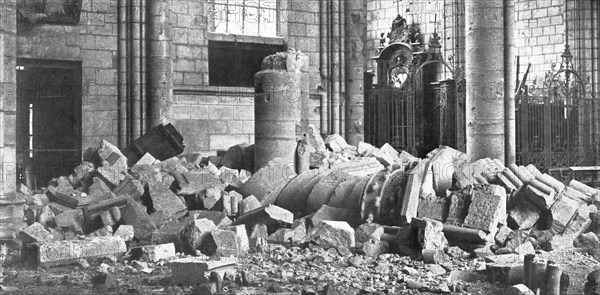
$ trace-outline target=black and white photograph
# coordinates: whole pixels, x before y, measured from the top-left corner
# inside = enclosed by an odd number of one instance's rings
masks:
[[[0,294],[18,294],[343,295],[426,294],[503,295],[600,295],[600,0],[0,0]]]

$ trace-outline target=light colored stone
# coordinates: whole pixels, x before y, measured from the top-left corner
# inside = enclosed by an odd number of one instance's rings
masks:
[[[37,222],[35,222],[29,226],[21,231],[19,235],[20,240],[25,244],[38,243],[42,243],[50,241],[54,239],[53,235],[45,229],[43,225]]]
[[[225,272],[234,272],[237,264],[237,259],[234,257],[222,257],[218,260],[207,260],[206,258],[196,257],[188,257],[174,260],[168,263],[172,272],[171,281],[172,285],[196,286],[209,283],[209,277],[211,272],[217,272],[221,276],[223,276]]]
[[[132,241],[135,234],[134,227],[131,225],[121,224],[118,228],[114,233],[113,236],[119,237],[123,239],[126,243]]]
[[[38,251],[38,266],[52,266],[70,264],[82,258],[87,259],[87,258],[107,256],[119,256],[123,254],[127,251],[126,245],[124,240],[118,237],[104,236],[86,240],[69,240],[48,242],[40,245]]]
[[[143,254],[147,257],[149,261],[153,262],[157,262],[161,260],[170,260],[176,256],[175,245],[172,243],[168,243],[164,244],[152,245],[143,246],[142,249]]]
[[[351,248],[355,246],[354,230],[347,222],[339,221],[323,221],[320,227],[313,229],[304,240],[312,241],[325,248],[336,248],[340,247]]]

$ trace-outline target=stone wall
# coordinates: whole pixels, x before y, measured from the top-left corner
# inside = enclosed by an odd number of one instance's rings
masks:
[[[14,45],[16,38],[16,17],[15,6],[8,3],[2,2],[0,5],[0,166],[0,201],[5,201],[14,195],[16,187],[16,79],[16,54]]]
[[[117,140],[117,59],[117,2],[108,0],[83,0],[80,22],[76,25],[36,24],[19,29],[17,40],[17,54],[19,58],[27,58],[76,61],[82,61],[82,146],[84,150],[104,139],[116,144]]]
[[[232,88],[222,88],[212,92],[210,86],[203,89],[196,89],[192,91],[176,91],[174,99],[174,112],[175,120],[174,124],[184,137],[186,146],[184,153],[193,153],[197,152],[207,155],[215,155],[217,151],[227,150],[230,146],[241,143],[254,143],[254,96],[253,89],[247,90]]]
[[[225,150],[232,145],[244,142],[254,143],[254,89],[250,87],[217,87],[209,85],[209,69],[208,44],[209,40],[234,40],[240,42],[265,43],[266,47],[270,44],[284,44],[310,55],[311,90],[315,90],[320,83],[319,70],[319,4],[318,0],[300,1],[279,1],[278,38],[269,38],[245,36],[230,36],[208,32],[210,19],[208,15],[211,9],[209,0],[172,0],[171,16],[173,29],[174,97],[174,124],[182,134],[186,141],[186,153],[198,152],[209,156]],[[318,125],[320,121],[320,101],[311,98],[311,123]]]

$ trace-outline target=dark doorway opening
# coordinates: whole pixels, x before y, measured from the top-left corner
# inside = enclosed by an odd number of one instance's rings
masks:
[[[81,161],[82,126],[81,121],[82,106],[81,91],[81,62],[73,61],[61,61],[26,59],[18,59],[17,64],[17,155],[18,182],[26,184],[29,188],[36,189],[46,186],[51,179],[59,176],[72,174],[74,169]]]

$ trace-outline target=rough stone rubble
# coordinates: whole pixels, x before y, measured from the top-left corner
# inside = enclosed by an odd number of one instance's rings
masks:
[[[25,213],[28,226],[19,233],[23,263],[35,267],[66,265],[97,257],[109,256],[124,257],[135,262],[135,267],[144,272],[149,267],[144,264],[167,260],[172,272],[172,285],[189,285],[215,291],[226,274],[235,277],[237,260],[251,252],[264,251],[272,244],[333,250],[343,256],[358,254],[373,257],[391,253],[432,264],[442,264],[458,251],[486,259],[485,271],[489,281],[512,285],[510,293],[522,294],[539,289],[546,294],[558,294],[548,288],[564,288],[569,275],[539,253],[560,249],[580,248],[591,249],[600,247],[597,203],[600,192],[574,179],[566,185],[532,166],[505,166],[497,160],[483,159],[469,163],[464,153],[443,146],[433,151],[424,159],[418,159],[405,152],[399,153],[388,144],[378,148],[362,142],[356,147],[348,145],[339,134],[324,139],[313,134],[307,138],[310,152],[307,165],[297,165],[276,159],[253,173],[253,146],[244,144],[234,146],[222,157],[201,158],[175,155],[161,162],[148,153],[133,163],[118,148],[106,141],[86,152],[83,163],[74,169],[74,174],[53,179],[42,193],[33,193],[23,186],[19,191],[27,201]],[[595,288],[595,276],[590,274],[590,288]]]

